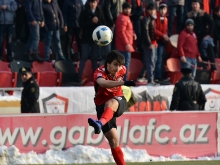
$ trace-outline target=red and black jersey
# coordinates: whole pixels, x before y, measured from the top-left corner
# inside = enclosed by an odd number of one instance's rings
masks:
[[[115,76],[111,76],[105,69],[104,65],[98,68],[97,69],[94,74],[94,80],[95,96],[94,101],[96,105],[100,105],[103,104],[112,98],[116,96],[123,96],[122,88],[121,86],[110,88],[102,88],[96,81],[97,79],[101,77],[107,80],[118,81],[123,81],[124,76],[126,73],[126,67],[124,66],[122,66],[120,70],[117,72]]]

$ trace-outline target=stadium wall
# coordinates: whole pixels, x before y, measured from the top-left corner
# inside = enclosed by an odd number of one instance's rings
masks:
[[[195,158],[205,156],[213,156],[220,155],[219,135],[220,133],[220,113],[216,112],[195,112],[130,112],[123,115],[117,120],[120,143],[121,148],[127,146],[133,149],[145,149],[151,156],[163,156],[167,157],[176,154],[180,154],[190,158]],[[90,114],[83,114],[78,113],[74,114],[58,114],[16,115],[0,115],[0,145],[7,145],[5,146],[15,145],[22,152],[34,151],[40,153],[52,148],[57,149],[65,149],[77,145],[88,145],[101,148],[109,148],[107,142],[102,133],[98,135],[93,134],[93,128],[88,126],[87,121],[88,117],[96,117],[94,113]]]

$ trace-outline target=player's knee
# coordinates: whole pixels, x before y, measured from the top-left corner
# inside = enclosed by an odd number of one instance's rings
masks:
[[[116,148],[119,144],[119,143],[118,139],[108,139],[110,147],[112,148]]]
[[[110,100],[106,102],[105,106],[106,107],[104,108],[109,107],[115,112],[116,112],[118,108],[118,102],[114,99],[110,99]]]

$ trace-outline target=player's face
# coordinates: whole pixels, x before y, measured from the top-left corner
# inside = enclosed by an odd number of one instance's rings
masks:
[[[113,61],[111,61],[113,62],[109,64],[108,62],[107,67],[107,69],[110,74],[114,76],[121,68],[121,64],[120,66],[119,63],[115,60]]]
[[[197,2],[193,2],[192,5],[192,10],[196,12],[200,10],[200,3]]]
[[[96,9],[97,5],[97,1],[94,1],[89,3],[91,9]]]
[[[167,12],[167,8],[165,7],[161,9],[160,10],[160,14],[161,16],[165,16]]]
[[[130,15],[131,13],[131,8],[125,8],[124,10],[123,8],[123,13],[127,15]]]
[[[152,16],[152,17],[156,14],[156,10],[154,9],[150,10],[147,10],[148,14]]]
[[[22,74],[21,77],[23,82],[26,82],[32,75],[32,74],[27,72],[27,73]]]
[[[194,28],[194,25],[192,24],[188,24],[186,27],[188,31],[192,32]]]

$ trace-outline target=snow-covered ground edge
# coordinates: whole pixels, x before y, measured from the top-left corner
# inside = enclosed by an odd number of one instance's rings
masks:
[[[48,150],[43,154],[38,154],[32,150],[28,153],[24,154],[19,152],[19,149],[13,145],[9,147],[4,146],[0,146],[0,165],[17,164],[75,164],[98,163],[110,163],[114,162],[110,149],[103,149],[87,146],[77,145],[66,150]],[[134,150],[128,147],[124,147],[126,148],[122,148],[124,156],[126,162],[135,162],[166,161],[170,161],[203,160],[220,160],[220,156],[214,157],[200,157],[196,159],[190,159],[183,156],[179,154],[175,154],[170,157],[166,158],[162,156],[158,157],[153,157],[149,155],[146,150]]]

